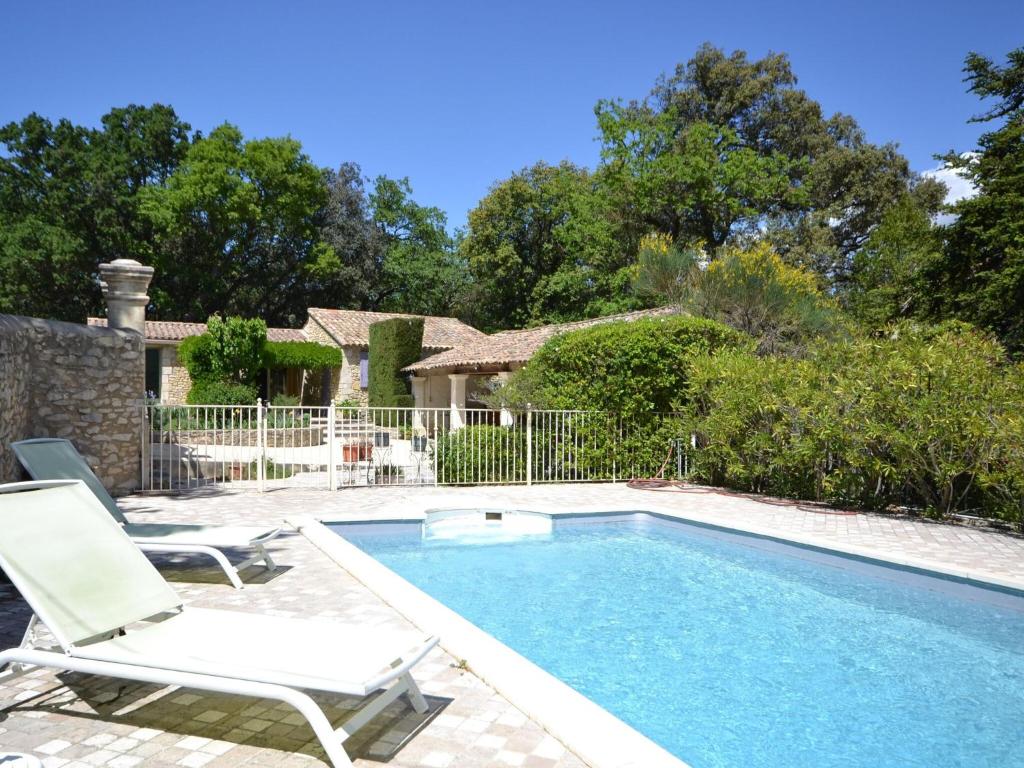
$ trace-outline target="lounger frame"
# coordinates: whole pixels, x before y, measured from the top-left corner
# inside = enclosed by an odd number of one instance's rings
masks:
[[[209,545],[199,544],[160,542],[151,537],[129,535],[142,551],[156,553],[200,554],[212,558],[223,571],[235,589],[244,589],[244,584],[240,577],[240,572],[250,566],[262,563],[268,571],[275,571],[277,566],[263,545],[279,535],[282,529],[276,528],[263,535],[244,542],[239,541],[238,546],[255,549],[255,554],[234,566],[218,548]],[[37,476],[37,468],[24,453],[23,448],[31,449],[35,445],[63,445],[78,458],[82,472],[92,472],[73,444],[65,438],[31,438],[12,443],[11,447],[25,470],[37,480],[56,479]],[[83,476],[78,478],[83,480],[99,496],[101,491],[108,498],[99,498],[119,523],[124,524],[128,522],[114,501],[97,480],[93,483]]]
[[[103,659],[90,657],[90,648],[103,646],[103,642],[128,631],[146,633],[145,626],[131,630],[126,626],[106,627],[99,634],[78,641],[69,636],[56,624],[51,626],[53,606],[37,592],[37,585],[0,553],[0,562],[11,581],[34,610],[19,646],[0,652],[0,683],[5,684],[38,666],[160,685],[173,685],[214,692],[271,699],[290,704],[306,719],[330,761],[337,768],[351,768],[352,763],[342,744],[399,697],[405,695],[416,713],[428,712],[427,703],[411,674],[411,669],[438,644],[438,637],[428,637],[411,650],[394,659],[387,670],[361,682],[343,682],[329,677],[317,678],[305,677],[303,686],[264,681],[250,671],[242,678],[238,670],[225,669],[224,676],[182,669],[180,660],[174,669],[161,666],[159,656],[150,664],[140,664],[139,654],[122,653],[123,661],[111,657],[108,648]],[[367,699],[338,729],[334,729],[320,707],[304,689],[359,697]],[[53,480],[0,485],[0,494],[50,489],[73,484],[82,503],[99,503],[81,480]],[[121,556],[146,568],[153,568],[130,544],[122,528],[97,506],[90,513],[116,538],[121,536],[124,543]],[[166,593],[154,607],[159,613],[133,620],[148,623],[175,619],[176,614],[188,611],[176,598],[176,593],[163,582]],[[55,645],[41,646],[43,640],[38,631],[40,625],[47,626],[55,641]],[[152,580],[161,580],[156,571],[152,569]]]

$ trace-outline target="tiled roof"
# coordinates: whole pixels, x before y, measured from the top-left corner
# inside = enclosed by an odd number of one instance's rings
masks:
[[[200,335],[206,331],[207,327],[205,323],[197,323],[162,321],[145,321],[145,339],[149,341],[180,341],[188,337]],[[308,339],[301,329],[267,328],[267,338],[271,341],[304,341]],[[107,318],[88,317],[87,324],[91,326],[107,326]]]
[[[505,331],[482,337],[464,345],[433,355],[403,369],[408,372],[419,373],[442,368],[502,366],[511,363],[526,363],[547,340],[561,333],[615,321],[629,321],[644,318],[677,314],[678,310],[673,307],[656,308],[567,323],[542,326],[532,329]]]
[[[375,322],[395,318],[413,318],[422,316],[403,314],[317,308],[308,308],[309,317],[322,326],[337,342],[340,346],[369,346],[369,326]],[[454,318],[448,317],[424,316],[424,334],[422,346],[427,349],[440,350],[449,349],[487,337],[484,333]]]
[[[274,328],[267,328],[267,337],[269,341],[307,341],[309,340],[305,333],[302,329]]]

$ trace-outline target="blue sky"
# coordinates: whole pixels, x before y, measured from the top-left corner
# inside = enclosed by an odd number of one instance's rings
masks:
[[[451,2],[447,3],[245,2],[147,2],[59,3],[35,0],[5,5],[0,16],[4,43],[0,48],[0,123],[20,119],[31,112],[93,125],[111,106],[159,101],[173,105],[180,116],[205,133],[225,120],[239,125],[247,137],[294,135],[318,165],[357,161],[367,175],[409,176],[419,202],[443,207],[456,227],[493,182],[538,160],[596,165],[598,154],[593,106],[601,98],[640,98],[648,93],[657,76],[689,58],[703,41],[758,57],[771,50],[789,52],[801,85],[829,111],[852,113],[874,142],[897,141],[917,171],[935,168],[934,152],[971,150],[982,127],[965,122],[980,106],[963,88],[961,68],[964,55],[971,49],[1000,59],[1024,42],[1024,2],[1017,0],[882,2],[654,2]]]

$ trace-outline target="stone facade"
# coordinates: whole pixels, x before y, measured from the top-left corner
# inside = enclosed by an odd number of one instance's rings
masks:
[[[367,391],[360,386],[360,356],[361,348],[357,346],[341,346],[343,358],[341,367],[331,369],[330,392],[330,401],[337,402],[346,400],[357,402],[361,405],[367,405]],[[317,323],[311,319],[306,324],[303,330],[309,340],[337,348],[339,344]]]
[[[184,404],[192,383],[188,370],[184,366],[178,359],[177,346],[160,346],[161,387],[160,398],[161,403],[178,405]]]
[[[8,445],[13,441],[33,437],[63,437],[71,440],[112,493],[125,493],[138,487],[140,467],[139,450],[142,421],[141,399],[144,388],[145,357],[143,337],[133,332],[0,314],[0,482],[20,480],[22,471]]]

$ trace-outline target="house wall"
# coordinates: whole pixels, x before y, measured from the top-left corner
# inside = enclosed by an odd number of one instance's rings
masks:
[[[32,437],[62,437],[72,440],[111,493],[125,493],[139,487],[139,450],[142,425],[141,399],[144,393],[145,356],[143,338],[133,332],[0,314],[0,483],[21,479],[20,465],[8,447],[10,442]]]
[[[160,346],[161,386],[160,400],[162,404],[175,405],[184,404],[192,383],[188,371],[178,359],[177,347],[172,345]]]
[[[443,374],[428,376],[425,389],[426,399],[425,407],[430,408],[448,408],[450,405],[450,381],[447,373]]]

